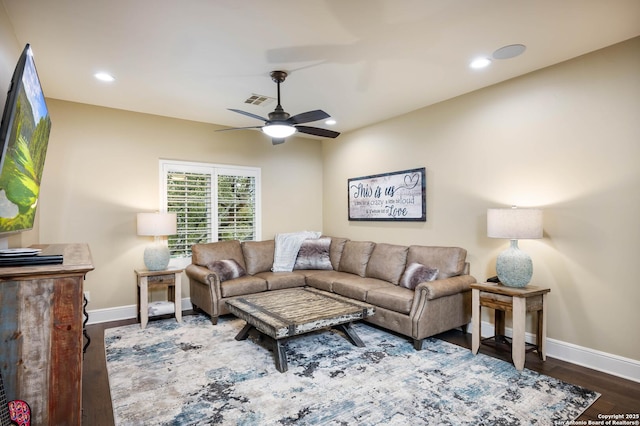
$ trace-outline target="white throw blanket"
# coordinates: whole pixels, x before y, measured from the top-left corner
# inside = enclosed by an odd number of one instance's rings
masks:
[[[272,272],[288,272],[292,271],[299,250],[302,243],[305,239],[317,239],[321,236],[321,232],[305,231],[300,232],[276,234],[275,239],[275,245],[274,262],[272,268]]]

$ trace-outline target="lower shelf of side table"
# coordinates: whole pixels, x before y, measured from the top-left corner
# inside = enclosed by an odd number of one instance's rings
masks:
[[[138,318],[140,322],[141,328],[145,328],[150,318],[156,319],[165,316],[170,315],[174,316],[177,322],[181,322],[182,313],[181,308],[181,275],[184,269],[170,269],[161,271],[135,270],[137,275],[138,299]],[[174,306],[171,312],[163,309],[156,313],[150,312],[150,304],[148,300],[150,293],[155,290],[163,290],[167,292],[167,302]],[[154,306],[151,302],[152,310]]]
[[[499,350],[505,350],[512,351],[512,338],[502,335],[496,335],[494,336],[486,337],[481,339],[481,343]],[[525,343],[525,353],[533,352],[537,352],[542,359],[542,355],[539,349],[538,345],[526,342]]]

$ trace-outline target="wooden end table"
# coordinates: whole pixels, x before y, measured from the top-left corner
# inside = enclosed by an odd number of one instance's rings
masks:
[[[177,322],[181,322],[182,317],[181,302],[181,276],[184,269],[170,269],[158,271],[150,271],[146,269],[136,269],[138,291],[137,292],[138,311],[141,328],[145,328],[148,322],[149,317],[148,310],[148,299],[150,290],[165,289],[168,293],[167,300],[174,302],[174,314]]]
[[[472,290],[472,321],[473,325],[472,338],[472,354],[477,354],[481,341],[485,342],[493,340],[497,344],[511,345],[512,359],[517,370],[523,370],[526,352],[536,350],[542,361],[546,360],[546,315],[547,295],[550,291],[549,287],[527,286],[523,288],[510,287],[494,283],[475,283],[470,285]],[[481,310],[482,306],[495,309],[495,336],[481,340]],[[536,344],[532,345],[525,342],[525,321],[527,312],[537,312],[537,327]],[[512,312],[512,339],[505,336],[505,312]]]

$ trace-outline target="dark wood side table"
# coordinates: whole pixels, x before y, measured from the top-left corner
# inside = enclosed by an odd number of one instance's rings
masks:
[[[149,320],[148,304],[149,290],[164,289],[168,292],[167,300],[174,302],[174,312],[177,322],[181,322],[182,317],[181,302],[181,277],[184,269],[170,269],[158,271],[151,271],[144,269],[137,269],[135,272],[137,276],[137,284],[138,290],[137,292],[138,310],[141,328],[145,328]]]
[[[481,341],[481,307],[487,307],[495,310],[495,336],[483,340],[494,340],[497,344],[502,343],[511,344],[513,362],[517,370],[523,370],[526,352],[536,350],[542,360],[546,360],[546,317],[547,295],[550,291],[549,287],[527,286],[523,288],[516,288],[494,283],[475,283],[470,285],[472,290],[472,321],[473,325],[472,340],[472,354],[477,354]],[[537,312],[537,332],[535,345],[528,345],[525,341],[525,324],[527,312]],[[512,312],[512,339],[505,336],[505,312]]]

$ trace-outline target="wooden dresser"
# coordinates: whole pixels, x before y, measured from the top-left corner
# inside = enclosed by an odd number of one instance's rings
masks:
[[[81,425],[83,322],[83,281],[86,274],[94,269],[89,248],[87,244],[54,244],[33,246],[47,252],[61,254],[65,257],[62,264],[32,266],[0,267],[0,367],[8,400],[19,399],[26,401],[31,407],[32,425]]]

